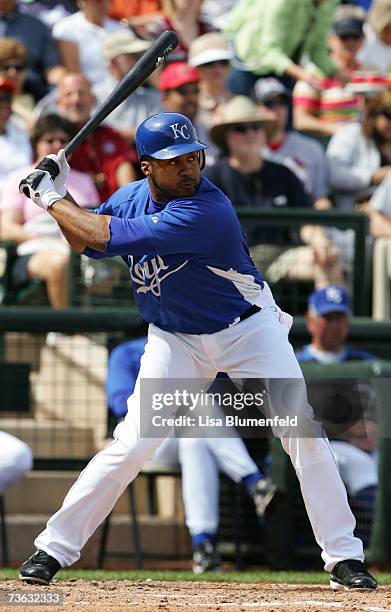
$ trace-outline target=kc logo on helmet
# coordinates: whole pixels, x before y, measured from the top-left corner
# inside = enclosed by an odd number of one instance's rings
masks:
[[[188,127],[186,124],[182,124],[179,128],[177,123],[171,125],[170,126],[173,131],[175,140],[176,139],[180,137],[184,139],[190,139],[190,136]]]

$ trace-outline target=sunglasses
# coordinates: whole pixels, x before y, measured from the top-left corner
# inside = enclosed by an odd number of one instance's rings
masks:
[[[17,72],[21,72],[25,70],[26,68],[26,66],[22,64],[3,64],[1,65],[0,66],[0,71],[3,72],[7,72],[13,69],[14,70]]]
[[[216,60],[214,61],[208,62],[200,65],[200,68],[216,66],[218,65],[222,67],[226,67],[230,65],[230,61],[228,60]]]
[[[199,93],[199,87],[197,86],[191,86],[183,85],[185,86],[180,86],[175,89],[180,95],[198,95]]]
[[[344,41],[351,39],[357,41],[362,39],[364,35],[362,34],[347,34],[343,35],[340,35],[337,37]]]
[[[41,140],[51,145],[57,142],[61,143],[63,145],[67,144],[69,142],[69,138],[61,137],[46,138],[42,137]]]
[[[231,126],[231,130],[235,132],[244,134],[245,133],[249,131],[257,131],[264,128],[263,124],[257,123],[242,123],[244,124],[239,124]]]
[[[6,102],[11,103],[12,99],[12,96],[9,94],[7,94],[3,93],[5,94],[0,94],[0,102]]]

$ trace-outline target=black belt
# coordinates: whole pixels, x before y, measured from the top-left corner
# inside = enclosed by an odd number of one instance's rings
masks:
[[[261,310],[261,308],[255,305],[252,305],[251,307],[247,309],[244,313],[241,314],[239,318],[239,322],[241,322],[255,314]]]

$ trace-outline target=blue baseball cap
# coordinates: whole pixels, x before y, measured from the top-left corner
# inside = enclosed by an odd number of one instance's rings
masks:
[[[313,310],[319,315],[323,316],[332,312],[341,312],[347,315],[351,314],[350,300],[348,292],[344,288],[334,285],[331,285],[315,291],[310,295],[308,302],[308,307]]]

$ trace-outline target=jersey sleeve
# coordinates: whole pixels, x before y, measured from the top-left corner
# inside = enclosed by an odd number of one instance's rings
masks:
[[[221,222],[214,207],[203,201],[199,207],[191,201],[181,201],[177,200],[173,206],[160,212],[131,219],[119,219],[113,215],[110,225],[111,236],[106,248],[106,256],[125,255],[141,255],[191,253],[205,254],[212,250],[222,232],[216,233],[216,221],[221,230]],[[100,209],[105,214],[109,214],[106,206]]]

